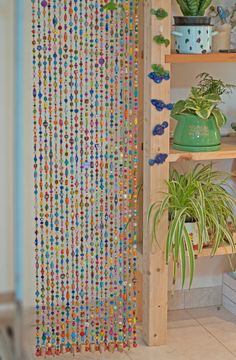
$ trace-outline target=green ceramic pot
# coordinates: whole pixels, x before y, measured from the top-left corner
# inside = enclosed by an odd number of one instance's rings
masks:
[[[214,117],[210,117],[207,121],[202,119],[196,115],[188,114],[179,114],[172,117],[178,122],[175,130],[174,137],[174,142],[173,147],[178,150],[184,151],[195,152],[201,152],[216,151],[220,149],[221,140],[219,128],[217,126]]]

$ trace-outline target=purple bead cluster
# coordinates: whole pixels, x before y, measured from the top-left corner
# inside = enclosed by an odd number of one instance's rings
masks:
[[[168,81],[169,79],[170,81],[170,75],[168,73],[164,75],[159,75],[155,72],[150,72],[152,73],[149,73],[148,77],[156,83],[159,84],[164,80]]]
[[[151,159],[149,160],[149,164],[150,166],[154,166],[155,164],[158,165],[164,164],[168,157],[168,155],[163,153],[160,153],[156,155],[155,159]]]
[[[153,136],[161,136],[163,135],[166,128],[168,128],[169,125],[167,121],[165,121],[161,124],[157,124],[154,128],[153,131]]]
[[[156,110],[160,112],[164,110],[165,108],[170,111],[173,109],[173,105],[172,103],[166,104],[161,100],[156,99],[152,99],[151,102],[152,105],[155,106]]]

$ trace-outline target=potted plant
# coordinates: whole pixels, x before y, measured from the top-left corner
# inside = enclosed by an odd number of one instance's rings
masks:
[[[176,103],[171,113],[171,117],[178,121],[174,135],[174,142],[173,147],[178,150],[194,152],[198,152],[215,151],[220,149],[221,139],[219,129],[224,126],[227,120],[225,115],[220,111],[219,106],[222,102],[222,94],[231,94],[234,85],[227,84],[220,80],[215,79],[207,73],[203,73],[196,77],[200,79],[198,84],[196,87],[192,87],[189,97],[185,100],[181,100]]]
[[[208,53],[212,51],[212,37],[218,33],[212,31],[213,26],[211,24],[211,17],[207,16],[204,16],[207,9],[211,4],[212,0],[176,0],[184,16],[174,16],[175,29],[172,33],[175,37],[175,44],[176,52],[178,53],[195,54]]]
[[[182,286],[184,286],[186,275],[186,265],[188,257],[190,275],[190,288],[193,280],[195,265],[195,254],[192,240],[189,231],[189,221],[195,222],[198,240],[198,252],[202,250],[204,243],[211,242],[212,250],[212,256],[216,253],[217,249],[227,240],[234,250],[233,236],[228,227],[228,221],[235,225],[234,208],[236,201],[234,197],[227,191],[229,186],[228,183],[229,175],[213,169],[211,164],[206,165],[198,164],[190,171],[182,174],[175,170],[170,173],[170,179],[167,183],[168,189],[162,201],[153,203],[150,207],[148,214],[148,220],[151,225],[153,239],[157,240],[157,236],[160,220],[166,211],[169,215],[169,227],[166,242],[166,247],[165,252],[167,265],[172,258],[173,260],[173,283],[175,283],[178,264],[180,265],[182,276]]]
[[[210,6],[212,2],[212,0],[177,0],[177,2],[179,6],[181,11],[184,16],[174,16],[175,25],[210,25],[211,21],[211,17],[207,16],[204,16],[206,11]]]

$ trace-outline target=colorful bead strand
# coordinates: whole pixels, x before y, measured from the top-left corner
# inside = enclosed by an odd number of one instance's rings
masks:
[[[121,0],[113,10],[103,6],[109,2],[100,0],[32,0],[33,102],[34,145],[35,247],[36,279],[35,299],[36,303],[36,356],[50,356],[88,351],[119,350],[136,344],[136,277],[137,173],[137,115],[138,61],[137,0]]]

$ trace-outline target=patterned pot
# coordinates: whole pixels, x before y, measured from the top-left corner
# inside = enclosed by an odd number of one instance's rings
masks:
[[[175,31],[171,32],[175,37],[175,47],[176,53],[185,54],[203,54],[212,52],[212,36],[219,34],[212,31],[212,26],[175,26]]]

